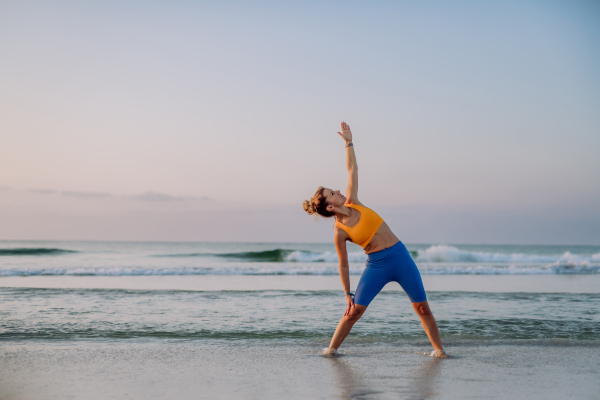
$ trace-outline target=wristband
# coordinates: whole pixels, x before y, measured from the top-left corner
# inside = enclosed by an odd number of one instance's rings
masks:
[[[351,296],[353,299],[355,295],[352,293],[348,292],[344,294]]]
[[[354,146],[353,145],[353,144],[351,141],[349,144],[348,142],[345,146],[346,148]]]

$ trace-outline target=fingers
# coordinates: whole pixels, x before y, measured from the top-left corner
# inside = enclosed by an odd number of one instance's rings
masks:
[[[341,123],[341,128],[342,132],[336,132],[345,140],[351,140],[351,133],[349,125],[344,122]]]
[[[355,308],[355,306],[354,299],[350,298],[349,303],[348,301],[347,307],[345,311],[344,316],[349,316],[351,309],[351,308]]]

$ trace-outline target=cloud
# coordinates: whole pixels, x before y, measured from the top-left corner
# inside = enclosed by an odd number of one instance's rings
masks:
[[[195,201],[199,201],[206,202],[215,200],[205,196],[177,196],[154,191],[150,191],[137,195],[118,195],[105,192],[70,191],[60,191],[49,189],[27,189],[26,191],[31,193],[47,195],[50,194],[59,194],[66,197],[71,197],[81,199],[103,199],[107,198],[120,199],[127,199],[148,202],[172,202]],[[9,187],[0,187],[0,190],[9,190]]]
[[[43,194],[53,194],[58,192],[56,190],[46,189],[28,189],[27,191],[32,193]]]
[[[184,197],[178,196],[174,196],[166,194],[151,191],[140,195],[130,196],[130,198],[138,200],[149,201],[158,201],[162,202],[167,201],[180,201],[184,200]]]
[[[64,196],[80,198],[89,199],[96,199],[103,198],[112,197],[112,195],[108,193],[100,192],[91,192],[71,191],[63,191],[61,194]]]
[[[128,197],[133,199],[145,201],[167,202],[180,201],[195,200],[206,201],[211,201],[212,199],[204,196],[200,197],[192,196],[175,196],[157,192],[151,191],[140,195],[130,196]]]

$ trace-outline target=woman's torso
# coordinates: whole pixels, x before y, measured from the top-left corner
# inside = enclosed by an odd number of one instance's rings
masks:
[[[392,246],[399,242],[399,240],[393,233],[385,221],[381,220],[381,224],[377,228],[375,233],[363,248],[365,253],[368,254],[383,250]],[[360,209],[364,207],[363,212],[373,212],[377,218],[381,218],[376,213],[364,206],[355,204],[346,204],[352,211],[350,216],[340,221],[336,221],[336,226],[344,231],[348,237],[348,240],[352,241],[349,232],[352,233],[352,228],[362,228],[358,225],[363,217]]]
[[[384,221],[378,229],[376,233],[369,243],[365,248],[364,246],[364,252],[368,254],[383,250],[393,246],[400,241],[394,234],[389,227]]]

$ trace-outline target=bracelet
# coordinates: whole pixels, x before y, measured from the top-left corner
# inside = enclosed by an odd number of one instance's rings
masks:
[[[348,292],[344,294],[351,296],[353,298],[356,296],[352,293]]]
[[[354,146],[353,145],[353,144],[351,141],[349,144],[348,142],[345,146],[346,148]]]

